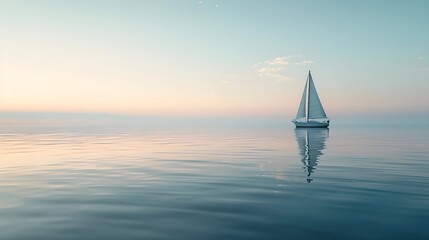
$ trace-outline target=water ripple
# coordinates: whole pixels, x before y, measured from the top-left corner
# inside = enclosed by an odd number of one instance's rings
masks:
[[[428,150],[421,138],[428,135],[404,135],[402,131],[396,136],[391,131],[383,138],[384,131],[316,131],[270,130],[261,131],[157,131],[100,133],[96,132],[25,132],[0,134],[0,239],[286,239],[400,239],[404,238],[421,239],[429,237],[424,229],[429,223],[429,177]]]

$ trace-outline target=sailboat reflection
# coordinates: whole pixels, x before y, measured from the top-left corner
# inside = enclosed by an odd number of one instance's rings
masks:
[[[305,172],[307,173],[307,182],[309,183],[314,180],[311,178],[311,174],[314,172],[319,161],[319,157],[323,155],[322,150],[326,149],[325,142],[329,135],[329,129],[315,128],[296,128],[295,131],[296,139],[298,143],[299,150],[301,157],[301,161],[304,165]]]

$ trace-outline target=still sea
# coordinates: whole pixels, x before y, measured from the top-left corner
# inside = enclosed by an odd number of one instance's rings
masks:
[[[257,124],[212,122],[206,125],[190,124],[154,124],[118,122],[106,124],[74,122],[4,120],[0,128],[0,239],[22,240],[71,239],[333,239],[429,239],[429,127],[424,124],[403,124],[394,121],[389,124],[378,121],[361,124],[333,121],[330,129],[297,129],[288,121],[276,124]]]

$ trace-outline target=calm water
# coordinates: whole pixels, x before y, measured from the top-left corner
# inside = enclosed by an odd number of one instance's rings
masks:
[[[427,126],[335,125],[329,130],[295,130],[289,122],[283,126],[233,127],[137,128],[122,126],[53,126],[49,124],[33,125],[6,123],[0,129],[0,239],[429,239],[429,130]]]

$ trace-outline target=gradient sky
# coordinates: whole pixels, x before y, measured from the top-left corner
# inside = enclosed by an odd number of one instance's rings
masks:
[[[0,5],[0,66],[0,111],[117,112],[162,115],[228,115],[295,116],[309,68],[311,69],[320,97],[328,115],[353,114],[429,113],[429,1],[285,1],[220,0],[130,1],[70,1],[23,1],[1,0]]]

